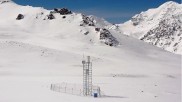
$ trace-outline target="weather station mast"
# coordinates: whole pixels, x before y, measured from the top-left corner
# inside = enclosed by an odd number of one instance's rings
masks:
[[[92,96],[92,63],[90,59],[90,56],[87,56],[87,60],[82,60],[83,68],[83,95],[86,96]]]

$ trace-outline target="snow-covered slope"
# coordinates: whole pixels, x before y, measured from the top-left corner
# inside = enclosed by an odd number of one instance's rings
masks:
[[[62,38],[67,38],[76,40],[81,41],[85,40],[85,42],[90,43],[101,43],[99,42],[109,45],[116,46],[119,44],[118,43],[117,39],[112,36],[111,37],[110,31],[104,30],[103,29],[106,24],[102,23],[103,24],[97,24],[97,20],[96,20],[91,16],[86,16],[82,14],[76,13],[74,13],[68,10],[63,8],[63,9],[46,10],[44,9],[39,7],[23,6],[18,5],[12,2],[6,2],[0,5],[1,10],[0,13],[1,20],[0,21],[0,26],[4,27],[8,27],[10,29],[12,28],[17,30],[34,33],[45,33],[41,36],[57,37]],[[95,28],[100,28],[100,30],[96,32]],[[103,27],[100,26],[104,25],[103,26]],[[40,34],[35,34],[38,35]]]
[[[136,15],[129,21],[123,24],[120,24],[119,27],[124,33],[131,36],[142,40],[146,42],[150,43],[168,51],[180,54],[182,53],[182,5],[172,1],[170,1],[165,3],[159,7],[154,9],[149,9],[149,10]]]
[[[82,14],[71,12],[66,9],[61,9],[47,10],[39,7],[23,6],[15,4],[15,3],[11,1],[9,2],[3,2],[0,6],[0,102],[76,102],[123,102],[174,102],[180,102],[181,92],[180,93],[181,81],[181,56],[173,54],[134,38],[122,34],[115,30],[115,26],[99,18],[92,16],[87,16]],[[82,65],[81,63],[83,56],[90,55],[93,63],[93,84],[100,86],[105,96],[101,98],[97,99],[90,97],[83,97],[62,93],[58,93],[50,91],[50,84],[55,83],[61,83],[63,82],[77,84],[82,84]]]

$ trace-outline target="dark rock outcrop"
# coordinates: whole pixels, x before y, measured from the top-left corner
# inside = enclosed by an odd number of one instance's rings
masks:
[[[81,22],[80,26],[85,26],[86,25],[91,26],[95,26],[94,21],[94,20],[87,16],[83,15],[82,16],[83,21]]]
[[[55,19],[54,15],[51,13],[48,15],[47,16],[49,20]]]
[[[90,34],[89,33],[89,31],[87,31],[83,34],[86,35]]]
[[[0,4],[11,2],[8,0],[2,0],[4,1],[0,1]]]
[[[100,28],[95,28],[95,31],[99,32],[100,30]]]
[[[179,46],[180,40],[177,40],[177,37],[182,37],[182,26],[180,25],[180,21],[175,19],[163,19],[163,20],[159,22],[158,26],[154,28],[147,32],[147,34],[142,37],[141,40],[142,40],[149,43],[153,45],[155,45],[163,49],[169,48],[173,48],[173,51],[171,52],[175,52]]]
[[[66,8],[60,8],[62,9],[54,8],[54,12],[53,10],[52,13],[60,13],[60,15],[65,15],[72,14],[72,12]]]
[[[98,29],[100,33],[100,38],[101,42],[103,42],[107,45],[111,46],[115,46],[119,45],[119,43],[115,37],[113,37],[113,36],[110,32],[109,30],[105,29]]]
[[[16,19],[16,20],[20,20],[24,18],[24,15],[22,14],[18,14],[17,18]]]
[[[65,16],[61,17],[64,19],[67,17]]]

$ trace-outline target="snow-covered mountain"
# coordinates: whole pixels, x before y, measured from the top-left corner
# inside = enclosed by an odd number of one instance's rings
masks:
[[[55,33],[48,36],[50,36],[66,38],[70,35],[73,39],[82,40],[87,39],[87,42],[92,43],[103,43],[107,45],[113,46],[117,46],[119,44],[117,40],[114,36],[112,36],[110,31],[104,28],[107,26],[111,25],[111,24],[101,19],[97,18],[93,16],[87,16],[80,13],[75,13],[65,8],[61,8],[61,9],[56,8],[53,10],[47,10],[43,8],[38,7],[24,6],[18,5],[11,1],[2,0],[0,5],[1,9],[0,18],[1,18],[0,22],[3,27],[5,23],[8,27],[10,26],[17,29],[18,30],[23,30],[27,32],[37,33],[41,32],[46,34],[54,32]]]
[[[182,53],[182,5],[172,1],[170,1],[165,3],[159,7],[158,8],[150,9],[149,10],[136,15],[130,20],[124,23],[119,25],[120,26],[119,28],[126,34],[131,36],[142,40],[149,43],[157,46],[168,51],[180,54]]]
[[[93,16],[87,16],[80,13],[76,13],[64,8],[56,8],[53,10],[48,10],[39,7],[25,6],[18,5],[10,0],[0,0],[0,102],[76,102],[138,102],[180,102],[181,94],[181,55],[174,54],[134,38],[122,34],[122,32],[117,25],[112,25],[103,19]],[[93,63],[93,84],[100,86],[104,95],[102,98],[98,99],[90,97],[83,97],[62,93],[58,93],[50,91],[50,85],[56,83],[73,83],[73,85],[78,84],[82,85],[82,77],[83,71],[82,64],[83,56],[87,55],[91,56],[91,60]]]

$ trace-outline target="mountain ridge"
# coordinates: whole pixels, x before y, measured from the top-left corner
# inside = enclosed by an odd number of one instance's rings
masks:
[[[142,40],[165,50],[175,53],[180,54],[182,51],[181,35],[180,34],[181,24],[180,15],[175,14],[180,14],[181,10],[181,5],[172,1],[167,2],[163,4],[159,7],[155,9],[150,9],[145,12],[140,13],[133,16],[131,20],[122,24],[112,24],[103,19],[91,15],[89,16],[79,13],[73,12],[66,8],[56,8],[52,10],[47,10],[41,7],[23,6],[17,4],[10,0],[1,0],[2,4],[0,6],[2,10],[0,14],[1,18],[0,22],[2,27],[5,25],[21,31],[36,33],[41,33],[41,37],[44,32],[45,36],[54,37],[67,38],[72,38],[75,40],[80,41],[84,40],[86,43],[99,44],[104,44],[110,46],[120,46],[121,44],[117,37],[123,34]],[[164,33],[156,35],[154,34],[164,32],[162,31],[170,29],[173,27],[165,29],[160,29],[162,24],[159,24],[163,21],[167,22],[162,26],[175,25],[176,29],[175,34],[168,34],[169,30]],[[170,21],[171,16],[176,19]],[[179,23],[172,23],[177,21]],[[157,37],[160,35],[162,38]],[[176,11],[171,14],[172,11]],[[181,36],[179,37],[175,35]],[[75,34],[71,33],[74,32]],[[163,35],[170,35],[166,36]]]
[[[75,28],[72,31],[79,35],[81,35],[77,33],[80,33],[86,36],[92,35],[89,37],[93,37],[89,40],[91,41],[91,40],[97,43],[102,43],[111,46],[116,46],[119,44],[116,38],[114,38],[109,30],[108,29],[104,27],[111,25],[111,24],[104,20],[93,16],[87,16],[83,14],[79,13],[76,13],[72,12],[65,8],[56,8],[52,10],[47,10],[43,8],[39,7],[25,6],[18,5],[15,3],[5,3],[0,5],[2,9],[1,14],[0,13],[2,19],[4,19],[0,21],[2,24],[6,24],[11,26],[14,25],[19,26],[18,30],[19,29],[23,29],[28,31],[26,32],[39,33],[37,32],[52,33],[50,32],[59,33],[69,33],[74,36],[77,37],[75,35],[71,34],[73,32],[69,32],[69,27]],[[90,32],[96,34],[94,35],[88,34],[90,33]],[[67,27],[62,26],[67,24]],[[10,14],[6,12],[11,11]],[[99,30],[96,31],[97,27]],[[28,29],[31,28],[32,30]],[[88,30],[93,30],[91,31]]]
[[[0,5],[0,83],[0,102],[79,102],[141,102],[166,102],[180,102],[181,98],[181,91],[179,90],[181,87],[181,55],[174,54],[140,40],[123,34],[118,25],[111,24],[102,19],[93,16],[89,16],[79,13],[75,13],[65,8],[56,8],[52,10],[47,10],[40,7],[23,6],[13,3],[4,3]],[[86,56],[90,56],[92,64],[93,85],[99,86],[103,95],[97,99],[90,97],[83,97],[82,93],[83,80],[83,68],[82,61],[86,60]],[[64,93],[55,92],[50,90],[51,86],[56,83],[62,85],[63,82],[67,87],[63,88]],[[80,87],[76,88],[77,83]],[[74,95],[75,91],[79,94]],[[69,87],[72,83],[73,87]]]
[[[171,1],[170,1],[163,4],[157,8],[150,9],[144,12],[142,12],[133,16],[131,20],[119,25],[122,32],[123,30],[124,34],[129,35],[135,38],[139,39],[163,49],[174,53],[181,54],[182,52],[182,40],[181,42],[182,37],[181,32],[182,34],[182,28],[181,30],[182,24],[182,12],[181,7],[182,9],[182,4],[179,4],[175,2]],[[170,34],[167,32],[171,32]]]

